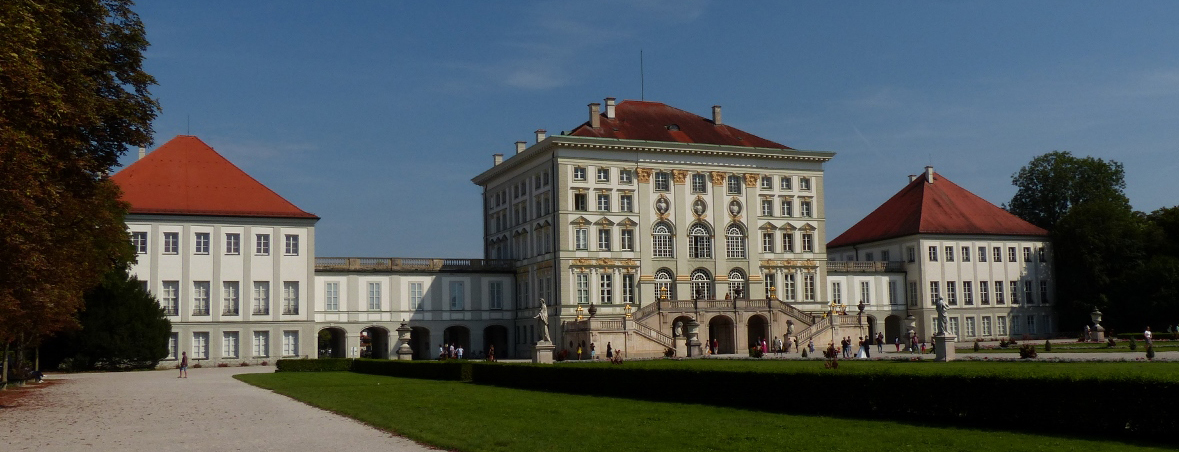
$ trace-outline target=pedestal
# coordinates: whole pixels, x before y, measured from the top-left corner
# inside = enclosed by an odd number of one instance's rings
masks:
[[[686,346],[686,356],[691,357],[699,357],[703,356],[703,350],[702,343],[698,340],[688,340]]]
[[[1105,342],[1105,330],[1103,326],[1098,325],[1090,331],[1090,340],[1097,342]]]
[[[395,330],[398,334],[398,339],[399,345],[396,350],[397,360],[412,360],[413,352],[409,344],[412,329],[404,322]]]
[[[675,356],[679,357],[688,356],[688,351],[687,338],[681,336],[673,339],[674,343]]]
[[[685,325],[686,351],[684,356],[693,357],[703,356],[702,345],[698,338],[699,334],[699,328],[700,324],[695,320],[691,320]]]
[[[538,342],[533,346],[532,357],[532,362],[542,364],[552,364],[554,361],[554,354],[555,346],[550,342]]]
[[[936,347],[935,356],[935,361],[942,362],[952,361],[956,359],[956,351],[955,349],[956,337],[951,335],[935,335],[933,339]]]

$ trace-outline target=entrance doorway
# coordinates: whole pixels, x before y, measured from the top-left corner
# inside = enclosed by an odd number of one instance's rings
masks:
[[[733,319],[723,315],[718,315],[710,319],[708,327],[709,337],[710,344],[715,339],[718,344],[717,354],[731,354],[736,353],[735,348],[735,331]]]
[[[501,325],[493,325],[485,328],[483,333],[484,337],[483,342],[484,348],[482,357],[487,357],[490,347],[494,346],[496,358],[509,358],[508,335],[508,331],[506,327]]]
[[[760,341],[764,339],[768,343],[773,341],[769,336],[769,331],[767,319],[760,315],[752,315],[747,322],[747,343],[751,346],[755,345],[760,346]]]
[[[443,335],[443,344],[450,346],[454,346],[456,350],[461,346],[464,350],[464,358],[469,358],[472,351],[470,345],[470,332],[468,328],[463,326],[452,326],[445,329]]]
[[[360,358],[389,359],[388,335],[389,336],[388,330],[380,327],[369,327],[361,331],[361,337]]]
[[[411,327],[410,339],[409,344],[413,353],[413,359],[418,360],[427,360],[436,358],[436,352],[431,350],[430,343],[430,333],[429,329],[422,327]]]
[[[347,353],[346,346],[346,334],[344,330],[340,328],[331,327],[320,330],[318,334],[318,356],[321,358],[345,358]]]

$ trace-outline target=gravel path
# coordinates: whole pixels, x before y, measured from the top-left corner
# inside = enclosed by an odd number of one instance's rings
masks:
[[[191,369],[187,379],[177,379],[177,371],[158,371],[49,375],[49,386],[31,391],[16,401],[15,406],[0,408],[0,451],[179,451],[356,450],[415,451],[432,450],[424,446],[344,417],[333,414],[233,379],[232,374],[274,372],[274,367],[263,367]]]

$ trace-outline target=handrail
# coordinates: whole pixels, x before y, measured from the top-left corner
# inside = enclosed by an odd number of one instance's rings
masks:
[[[508,259],[466,259],[444,258],[369,258],[347,257],[315,257],[315,271],[354,271],[377,272],[408,271],[454,271],[458,272],[475,271],[515,271],[515,261]]]
[[[786,314],[799,320],[800,322],[808,324],[814,324],[816,320],[814,316],[779,300],[775,300],[778,309]]]
[[[826,265],[828,272],[862,273],[875,272],[900,272],[904,271],[904,263],[900,261],[828,261]]]
[[[673,348],[674,344],[674,339],[666,334],[653,328],[641,323],[635,322],[635,332],[652,340],[667,348]]]

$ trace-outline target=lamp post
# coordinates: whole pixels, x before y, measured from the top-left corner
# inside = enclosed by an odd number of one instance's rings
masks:
[[[629,355],[629,348],[628,344],[629,334],[629,330],[627,325],[627,321],[632,318],[632,312],[633,306],[629,303],[627,303],[624,308],[623,328],[624,338],[624,356]]]

